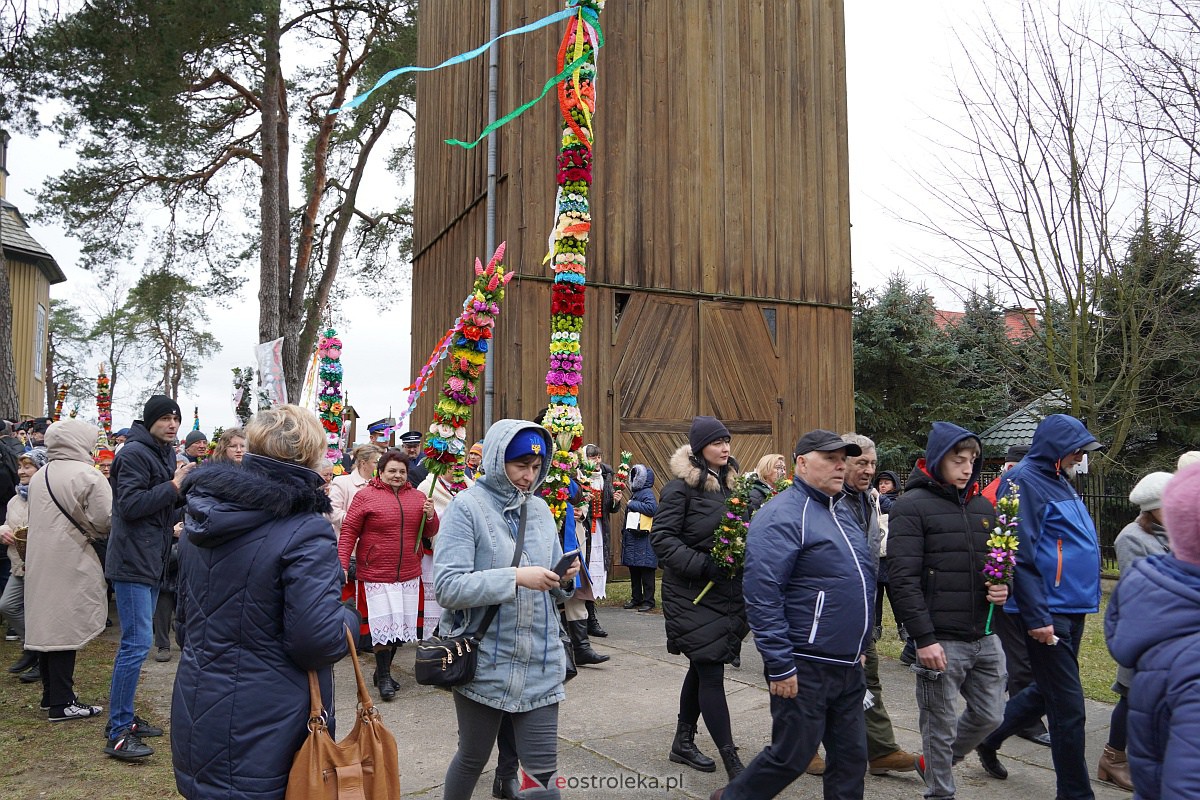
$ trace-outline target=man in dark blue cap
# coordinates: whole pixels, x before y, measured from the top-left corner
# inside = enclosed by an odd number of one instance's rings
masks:
[[[832,432],[818,429],[802,435],[795,450],[795,482],[756,513],[747,542],[744,588],[747,616],[763,660],[771,697],[772,742],[725,787],[714,792],[709,800],[763,800],[777,796],[807,769],[821,742],[827,750],[827,767],[823,777],[825,798],[863,797],[867,746],[863,708],[866,692],[863,659],[871,638],[875,569],[867,543],[842,492],[847,470],[847,456],[861,456],[861,448]]]
[[[410,485],[416,488],[423,482],[428,475],[428,471],[422,464],[424,457],[421,447],[422,436],[419,431],[411,430],[400,435],[400,445],[409,459],[408,468],[408,478]]]

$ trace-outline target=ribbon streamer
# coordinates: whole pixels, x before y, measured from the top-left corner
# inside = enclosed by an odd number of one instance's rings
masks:
[[[539,95],[503,117],[488,125],[473,142],[468,143],[455,139],[444,139],[445,144],[456,145],[466,149],[471,149],[477,146],[488,134],[511,121],[541,101],[555,85],[562,82],[590,58],[586,54],[569,64],[559,73],[548,80]]]
[[[526,25],[503,33],[490,41],[472,50],[452,57],[434,67],[410,66],[394,69],[381,76],[370,90],[352,99],[339,108],[331,108],[326,114],[336,114],[344,110],[356,108],[367,100],[371,94],[400,75],[416,72],[427,72],[469,61],[481,55],[489,49],[491,45],[506,37],[522,34],[540,29],[576,15],[576,10],[568,8]]]

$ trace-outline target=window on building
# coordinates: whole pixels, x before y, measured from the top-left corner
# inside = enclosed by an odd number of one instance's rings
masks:
[[[33,352],[33,378],[38,381],[44,381],[45,357],[47,325],[47,315],[46,308],[39,303],[36,310],[36,322]]]

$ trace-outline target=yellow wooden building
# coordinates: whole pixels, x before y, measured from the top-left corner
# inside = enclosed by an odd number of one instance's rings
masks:
[[[6,199],[8,133],[0,130],[0,239],[9,276],[12,312],[12,350],[17,379],[19,413],[23,419],[45,415],[47,402],[46,377],[48,330],[50,307],[50,285],[65,282],[66,277],[51,254],[28,233],[28,226],[18,208]]]

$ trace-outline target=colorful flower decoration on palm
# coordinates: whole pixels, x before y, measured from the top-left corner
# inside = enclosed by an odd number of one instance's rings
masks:
[[[560,72],[569,64],[578,63],[569,78],[559,83],[558,96],[563,125],[558,162],[555,219],[550,232],[546,260],[551,262],[555,277],[552,287],[550,359],[546,380],[549,403],[544,423],[554,439],[558,452],[552,460],[550,476],[541,489],[561,525],[567,505],[556,501],[564,476],[555,475],[558,465],[572,460],[565,456],[582,446],[583,422],[578,400],[582,381],[581,337],[585,310],[586,255],[591,225],[589,195],[592,178],[596,70],[595,49],[600,45],[598,15],[603,8],[603,0],[568,0],[567,8],[578,8],[578,14],[570,19],[558,52],[557,65]]]
[[[65,401],[69,388],[69,384],[64,382],[59,384],[57,388],[54,411],[52,415],[52,421],[60,421]]]
[[[442,478],[452,495],[466,487],[465,466],[467,450],[466,438],[473,407],[478,401],[478,385],[483,373],[497,314],[505,294],[505,288],[515,273],[507,271],[501,262],[507,243],[501,243],[486,267],[476,258],[473,292],[466,301],[462,315],[443,340],[448,345],[447,362],[442,396],[435,405],[433,421],[425,438],[423,465],[435,480]]]
[[[1017,531],[1019,520],[1020,494],[1018,485],[1012,484],[1008,493],[996,502],[997,515],[996,522],[987,541],[989,551],[985,558],[985,564],[982,573],[988,585],[998,585],[1010,583],[1016,570],[1016,556],[1019,546]],[[985,634],[991,634],[991,624],[995,606],[991,603],[985,627]]]
[[[622,491],[627,490],[631,469],[632,452],[623,450],[620,454],[620,462],[616,470],[614,481],[614,491]]]
[[[327,457],[334,465],[334,474],[342,474],[343,442],[344,425],[343,418],[345,409],[342,391],[343,368],[340,360],[343,346],[334,329],[327,328],[317,344],[318,368],[317,411],[327,438]]]
[[[737,478],[732,492],[726,501],[725,512],[714,534],[714,539],[711,555],[719,570],[732,579],[744,568],[747,536],[749,531],[749,494],[754,482],[752,475],[742,475]],[[698,605],[710,589],[715,585],[715,581],[709,581],[692,603]]]
[[[96,402],[98,417],[105,441],[105,449],[109,449],[111,445],[112,433],[111,388],[110,380],[106,373],[104,364],[100,363],[96,383]]]
[[[223,426],[218,426],[213,432],[208,442],[206,450],[198,457],[198,461],[202,462],[213,457],[220,439],[223,434],[224,430]]]

